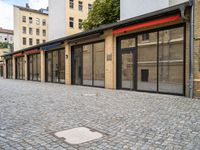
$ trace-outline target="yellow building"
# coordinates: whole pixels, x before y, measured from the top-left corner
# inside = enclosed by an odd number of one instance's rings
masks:
[[[28,5],[26,7],[16,6],[14,6],[14,51],[15,51],[28,47],[42,43],[46,42],[47,40],[48,34],[47,36],[48,30],[48,14],[45,13],[41,10],[43,9],[39,10],[30,9]]]
[[[93,3],[95,0],[49,0],[49,32],[48,36],[49,35],[48,39],[51,40],[70,35],[83,31],[82,27],[82,23],[87,17],[90,10],[92,10]]]

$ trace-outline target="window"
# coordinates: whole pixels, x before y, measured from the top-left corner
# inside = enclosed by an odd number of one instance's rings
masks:
[[[74,0],[70,0],[69,3],[70,8],[72,8],[73,10],[74,6]]]
[[[159,76],[159,83],[158,87],[159,87],[158,91],[161,92],[170,93],[183,94],[183,84],[184,74],[183,76],[184,70],[184,29],[182,26],[181,28],[177,28],[168,30],[160,31],[159,34],[159,66],[158,70]]]
[[[29,23],[32,24],[33,22],[32,17],[29,17]]]
[[[145,41],[149,40],[149,34],[147,33],[142,35],[142,40]]]
[[[148,33],[148,35],[151,39],[144,43],[143,40],[144,40],[144,36],[142,35],[147,35],[147,34],[138,35],[138,60],[137,65],[138,71],[138,77],[137,86],[138,90],[149,91],[157,91],[157,32],[151,32],[153,33]]]
[[[40,19],[38,18],[36,18],[36,25],[40,25]]]
[[[82,24],[83,20],[81,19],[79,19],[79,29],[82,29]]]
[[[26,45],[26,38],[23,38],[23,45]]]
[[[92,9],[92,4],[88,4],[88,11],[89,13]]]
[[[149,78],[149,70],[147,69],[142,69],[141,72],[141,81],[144,82],[148,82]]]
[[[40,35],[40,29],[36,29],[36,35]]]
[[[29,28],[29,33],[31,36],[33,32],[32,29],[33,28]]]
[[[47,40],[43,40],[43,43],[47,42],[45,41]]]
[[[36,39],[36,44],[39,44],[40,42],[40,40],[38,39]]]
[[[42,25],[45,26],[46,26],[46,20],[44,18],[42,21]]]
[[[74,18],[72,17],[70,17],[69,25],[72,29],[74,26]]]
[[[79,11],[83,11],[83,3],[84,2],[80,1],[77,3],[79,4],[78,7]]]
[[[93,65],[92,60],[92,49],[93,45],[91,44],[87,45],[84,45],[83,48],[83,85],[91,85],[93,84],[92,77],[92,63]]]
[[[24,22],[25,24],[26,20],[26,16],[23,16],[22,18],[22,22]]]
[[[43,36],[46,36],[46,30],[43,30]]]
[[[22,31],[23,29],[23,34],[26,34],[26,27],[23,27]]]
[[[29,38],[29,44],[30,46],[33,45],[33,41],[32,38]]]

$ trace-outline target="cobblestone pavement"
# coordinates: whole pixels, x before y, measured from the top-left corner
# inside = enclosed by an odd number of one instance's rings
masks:
[[[194,99],[194,100],[182,97],[165,95],[144,93],[128,91],[114,90],[76,86],[70,86],[57,84],[11,80],[5,80],[1,78],[0,81],[0,149],[12,150],[13,149],[36,149],[40,150],[47,149],[59,150],[64,149],[70,150],[101,149],[109,150],[110,149],[125,150],[134,149],[164,149],[168,150],[191,149],[200,149],[200,100]],[[68,144],[61,139],[55,138],[54,133],[58,131],[75,128],[76,127],[87,127],[103,133],[103,138],[78,145],[72,145]]]

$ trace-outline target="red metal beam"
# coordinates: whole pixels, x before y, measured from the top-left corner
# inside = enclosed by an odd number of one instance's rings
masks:
[[[179,14],[175,14],[177,15],[174,15],[158,19],[150,21],[137,24],[130,26],[124,27],[119,29],[113,30],[113,34],[115,35],[116,34],[120,34],[126,32],[135,30],[147,27],[155,26],[156,25],[160,25],[166,23],[177,21],[181,20],[181,16]]]
[[[40,50],[36,49],[32,49],[34,50],[25,51],[24,53],[28,55],[31,54],[40,53]]]
[[[25,55],[21,53],[18,53],[13,55],[15,57],[20,57]]]

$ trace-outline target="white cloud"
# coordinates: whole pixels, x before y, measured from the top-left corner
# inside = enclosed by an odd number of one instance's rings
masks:
[[[31,8],[35,9],[46,8],[48,5],[48,0],[29,0],[28,2]]]
[[[2,27],[8,29],[13,29],[13,6],[9,4],[8,4],[5,2],[0,0],[0,27]]]

